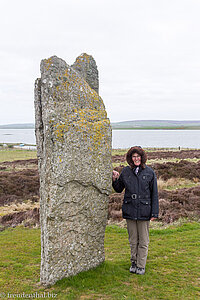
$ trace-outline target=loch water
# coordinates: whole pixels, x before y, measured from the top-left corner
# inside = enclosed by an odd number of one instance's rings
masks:
[[[193,148],[200,149],[200,130],[112,130],[112,147],[115,149],[119,148],[124,149],[129,148],[134,145],[138,145],[142,147],[165,148]],[[35,129],[0,129],[0,144],[13,143],[20,143],[32,145],[36,145],[35,133]]]

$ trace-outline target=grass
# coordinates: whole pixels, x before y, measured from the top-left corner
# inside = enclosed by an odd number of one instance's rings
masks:
[[[169,162],[175,163],[179,163],[182,160],[195,163],[198,163],[200,160],[199,158],[186,158],[182,159],[176,158],[160,158],[162,159],[157,158],[155,159],[148,159],[147,161],[147,165],[151,165],[156,163],[163,164]],[[126,161],[120,162],[121,161],[112,163],[113,167],[113,168],[118,167],[121,165],[127,166],[129,164]]]
[[[155,159],[150,159],[148,160],[148,164],[159,163],[165,163],[169,162],[178,163],[182,160],[195,163],[198,163],[200,160],[199,158],[186,158],[182,159],[176,158],[160,158],[162,159],[157,158]]]
[[[130,261],[130,253],[126,229],[121,228],[115,225],[106,227],[105,244],[106,261],[97,268],[79,274],[73,277],[62,279],[50,288],[45,289],[39,285],[40,257],[40,229],[28,229],[20,227],[13,229],[8,229],[0,233],[0,254],[1,258],[0,265],[0,291],[4,293],[27,293],[32,294],[37,292],[39,294],[45,293],[56,294],[58,299],[196,299],[200,296],[199,281],[199,234],[200,224],[194,222],[177,227],[173,226],[166,229],[150,229],[150,244],[146,272],[145,276],[139,276],[129,273]]]
[[[8,149],[0,149],[0,162],[9,161],[20,160],[24,159],[24,160],[28,159],[37,158],[37,154],[36,150],[32,150],[14,149],[10,149],[6,148]],[[161,159],[157,158],[157,159],[148,160],[148,164],[157,163],[173,162],[177,163],[182,159],[175,158]],[[127,153],[128,149],[113,149],[112,151],[112,155],[124,155]],[[167,149],[163,148],[158,149],[148,148],[146,149],[147,153],[153,151],[162,151],[160,150],[170,151]],[[191,158],[187,158],[183,160],[185,160],[193,162],[198,162],[200,159],[196,158],[190,159]],[[115,167],[120,165],[120,161],[119,163],[113,163],[114,168]],[[126,161],[121,163],[127,165]],[[171,150],[175,150],[174,149],[170,149]]]
[[[150,244],[146,272],[145,276],[139,276],[129,273],[130,261],[130,251],[126,229],[113,225],[107,226],[105,238],[105,247],[106,261],[98,267],[89,271],[81,273],[73,277],[63,279],[59,281],[52,287],[46,289],[39,285],[40,261],[40,230],[20,227],[13,229],[8,229],[0,233],[0,298],[2,293],[9,294],[16,294],[23,293],[32,294],[37,293],[43,295],[50,295],[54,294],[56,299],[158,299],[196,299],[200,296],[199,281],[199,234],[200,224],[196,222],[175,226],[171,226],[165,229],[155,228],[150,230]],[[7,149],[5,150],[0,150],[0,162],[22,159],[36,158],[36,151],[13,149]],[[184,181],[177,179],[176,182],[167,182],[163,183],[167,189],[184,187],[194,183]],[[24,203],[20,205],[14,205],[8,208],[13,212],[23,210],[30,203]],[[113,150],[113,155],[119,154],[122,155],[126,153],[128,149],[120,150]],[[6,211],[2,211],[2,215],[6,214]]]
[[[37,158],[37,155],[35,150],[30,150],[12,149],[2,149],[4,150],[0,150],[0,162],[9,161],[19,160],[23,160]]]
[[[33,202],[29,200],[26,200],[21,203],[17,203],[15,202],[9,205],[0,206],[0,217],[4,216],[5,215],[11,214],[19,212],[31,210],[35,208],[39,208],[40,205],[39,202]]]
[[[117,155],[125,155],[127,153],[128,149],[112,149],[112,156]]]
[[[164,151],[181,151],[176,149],[178,148],[144,148],[146,147],[142,148],[148,153],[149,152]],[[125,155],[130,148],[125,148],[127,149],[112,149],[112,155]]]
[[[199,179],[197,178],[193,180],[191,180],[183,178],[176,177],[176,178],[173,177],[167,180],[163,180],[159,178],[157,181],[158,185],[158,190],[174,190],[184,188],[189,188],[194,187],[198,185],[199,185]]]

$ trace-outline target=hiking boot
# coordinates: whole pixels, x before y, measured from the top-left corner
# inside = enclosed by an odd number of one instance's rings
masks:
[[[132,264],[130,268],[130,272],[132,273],[136,273],[136,271],[137,267],[135,262],[132,262]]]
[[[139,275],[144,275],[145,273],[145,268],[141,268],[137,267],[136,270],[136,274]]]

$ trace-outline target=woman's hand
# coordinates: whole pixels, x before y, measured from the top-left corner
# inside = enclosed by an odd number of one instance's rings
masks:
[[[114,170],[113,169],[112,180],[114,181],[119,178],[120,175],[119,172],[118,172]]]
[[[153,221],[157,220],[155,219],[158,219],[153,217],[149,220]]]

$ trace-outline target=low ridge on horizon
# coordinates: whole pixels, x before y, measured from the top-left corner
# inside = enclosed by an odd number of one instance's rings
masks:
[[[171,127],[176,128],[195,127],[195,128],[199,127],[200,130],[200,120],[133,120],[131,121],[130,121],[111,122],[112,129],[124,129],[128,128],[130,129],[145,128],[149,128],[154,127],[159,128],[166,127],[164,128]],[[12,124],[6,124],[0,125],[0,129],[34,129],[36,124],[32,123],[14,123]]]

